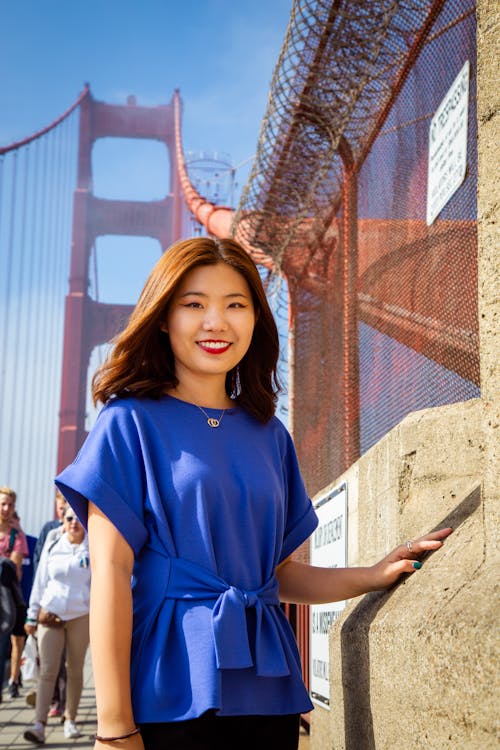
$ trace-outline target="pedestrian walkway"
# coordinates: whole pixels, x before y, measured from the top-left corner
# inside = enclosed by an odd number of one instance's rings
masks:
[[[62,724],[58,718],[49,718],[46,730],[46,741],[43,748],[91,749],[94,745],[94,736],[96,729],[96,717],[95,698],[90,658],[87,654],[84,670],[84,686],[77,719],[78,726],[83,736],[74,740],[69,740],[64,737]],[[26,741],[23,736],[25,730],[34,720],[34,709],[26,704],[25,699],[28,688],[22,688],[19,698],[11,700],[6,696],[6,688],[3,692],[4,702],[0,704],[0,749],[4,750],[34,748],[38,746],[33,743]]]
[[[83,736],[74,740],[69,740],[64,737],[62,724],[59,719],[49,719],[46,729],[46,741],[43,748],[65,748],[69,750],[91,750],[94,745],[94,736],[96,729],[96,715],[95,698],[90,657],[88,653],[84,669],[84,686],[77,719],[78,726]],[[34,748],[39,746],[25,740],[23,736],[26,727],[34,721],[34,709],[26,704],[25,699],[28,688],[22,688],[20,698],[9,700],[4,689],[4,702],[0,704],[0,750],[4,750]],[[301,729],[299,750],[309,750],[309,736]]]

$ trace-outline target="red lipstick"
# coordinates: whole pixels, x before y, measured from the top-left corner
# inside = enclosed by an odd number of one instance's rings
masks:
[[[204,352],[211,354],[220,354],[225,352],[231,347],[231,342],[229,342],[218,340],[205,340],[203,341],[198,341],[197,344]]]

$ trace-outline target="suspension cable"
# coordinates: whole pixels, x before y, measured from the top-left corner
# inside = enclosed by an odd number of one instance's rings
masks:
[[[59,117],[47,126],[24,139],[12,143],[6,146],[0,148],[0,155],[16,150],[38,139],[52,130],[65,120],[81,103],[88,94],[90,90],[88,84],[85,84],[84,88],[74,103]]]

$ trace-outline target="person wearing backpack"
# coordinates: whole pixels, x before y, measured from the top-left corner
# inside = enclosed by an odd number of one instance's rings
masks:
[[[18,582],[21,582],[23,558],[29,555],[27,540],[25,535],[15,518],[16,492],[9,487],[3,485],[0,489],[0,556],[10,559],[16,568]],[[11,643],[11,664],[10,677],[7,690],[9,697],[13,699],[19,697],[19,681],[21,657],[25,642],[24,623],[26,615],[26,605],[21,595],[16,604],[16,621],[10,637]]]

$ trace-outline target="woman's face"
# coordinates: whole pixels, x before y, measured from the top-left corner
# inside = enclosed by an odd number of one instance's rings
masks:
[[[255,323],[255,312],[250,288],[244,277],[228,265],[220,263],[215,265],[200,266],[187,273],[172,298],[163,330],[167,331],[175,360],[176,375],[182,385],[183,378],[189,375],[224,376],[241,361],[250,346]]]
[[[64,519],[64,515],[67,507],[67,503],[64,497],[59,497],[59,495],[56,499],[56,512],[57,516],[61,521]]]
[[[0,522],[9,522],[15,509],[15,502],[12,497],[12,496],[4,493],[0,493]]]
[[[80,523],[74,512],[71,510],[66,512],[63,524],[64,531],[67,535],[69,540],[72,544],[80,544],[83,540],[85,533],[83,526]]]

